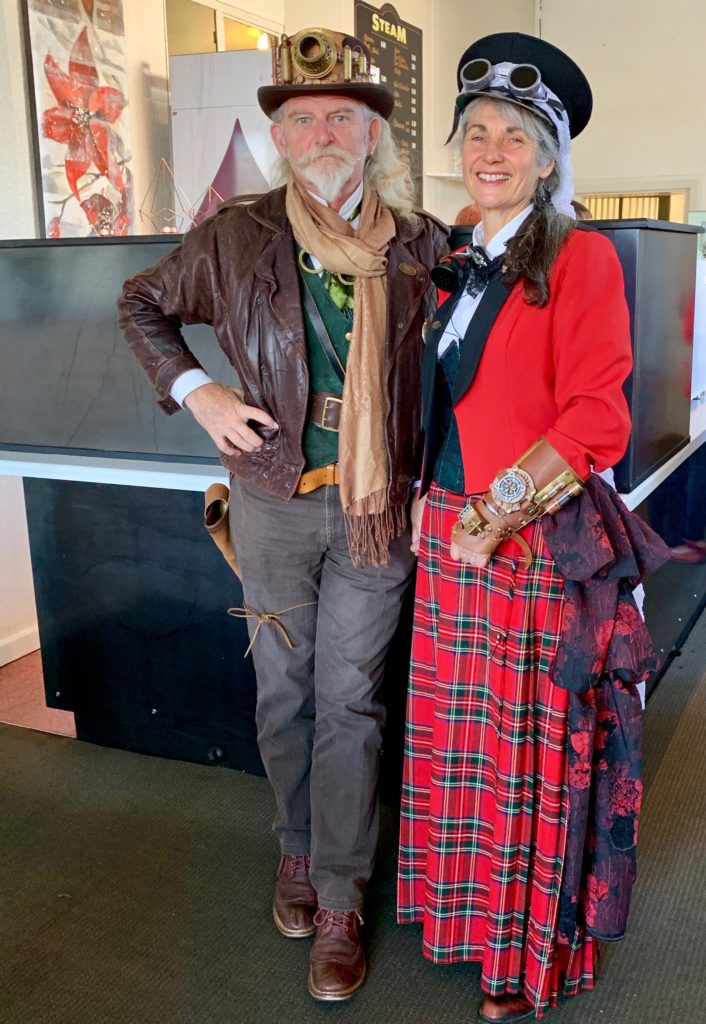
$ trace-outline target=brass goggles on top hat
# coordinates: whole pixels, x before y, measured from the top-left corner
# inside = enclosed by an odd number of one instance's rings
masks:
[[[308,29],[292,37],[282,36],[279,48],[279,81],[275,84],[292,84],[312,82],[345,82],[372,81],[367,53],[362,50],[358,41],[352,37],[322,29]]]

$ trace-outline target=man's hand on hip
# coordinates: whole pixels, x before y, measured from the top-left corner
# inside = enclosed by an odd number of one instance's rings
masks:
[[[186,397],[184,403],[196,420],[206,431],[223,454],[233,454],[239,450],[250,452],[257,450],[263,443],[263,439],[248,425],[248,421],[255,421],[269,428],[278,429],[278,425],[269,414],[255,407],[250,407],[240,400],[232,389],[218,383],[207,383],[197,388]]]

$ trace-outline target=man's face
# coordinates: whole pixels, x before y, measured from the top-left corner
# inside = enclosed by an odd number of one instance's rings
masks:
[[[308,189],[317,193],[335,207],[339,207],[361,182],[367,157],[373,153],[379,137],[380,125],[378,118],[373,116],[366,124],[366,114],[362,104],[353,99],[331,95],[293,97],[282,104],[282,121],[271,125],[272,138],[279,154],[288,160],[295,178]]]

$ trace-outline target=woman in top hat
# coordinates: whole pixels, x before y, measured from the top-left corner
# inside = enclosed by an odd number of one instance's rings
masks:
[[[635,685],[654,664],[651,647],[631,594],[638,578],[665,558],[658,541],[596,475],[623,456],[631,425],[622,386],[631,368],[631,345],[621,269],[612,245],[600,234],[576,227],[571,204],[570,141],[589,121],[592,99],[586,77],[566,54],[538,39],[514,33],[492,35],[473,44],[460,59],[454,130],[460,132],[464,181],[482,216],[471,244],[434,268],[441,304],[427,336],[424,370],[425,455],[417,514],[419,561],[403,794],[399,886],[399,920],[423,924],[423,952],[436,963],[480,962],[484,1021],[513,1021],[544,1013],[559,997],[594,986],[598,938],[622,938],[635,865],[635,840],[640,799],[640,702]]]

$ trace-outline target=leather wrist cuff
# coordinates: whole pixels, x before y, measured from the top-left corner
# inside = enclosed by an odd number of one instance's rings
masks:
[[[533,519],[547,513],[551,514],[583,490],[583,483],[573,469],[548,441],[543,436],[518,459],[514,466],[509,469],[500,471],[492,483],[486,499],[489,505],[515,529],[520,528]]]
[[[514,536],[524,551],[524,562],[527,567],[531,561],[531,554],[526,541],[516,533],[528,523],[544,514],[553,513],[583,489],[583,483],[570,466],[545,438],[541,438],[510,468],[499,472],[484,497],[472,503],[468,502],[459,515],[459,522],[452,528],[452,540],[460,548],[481,559],[473,564],[486,564],[490,555],[502,541]]]

